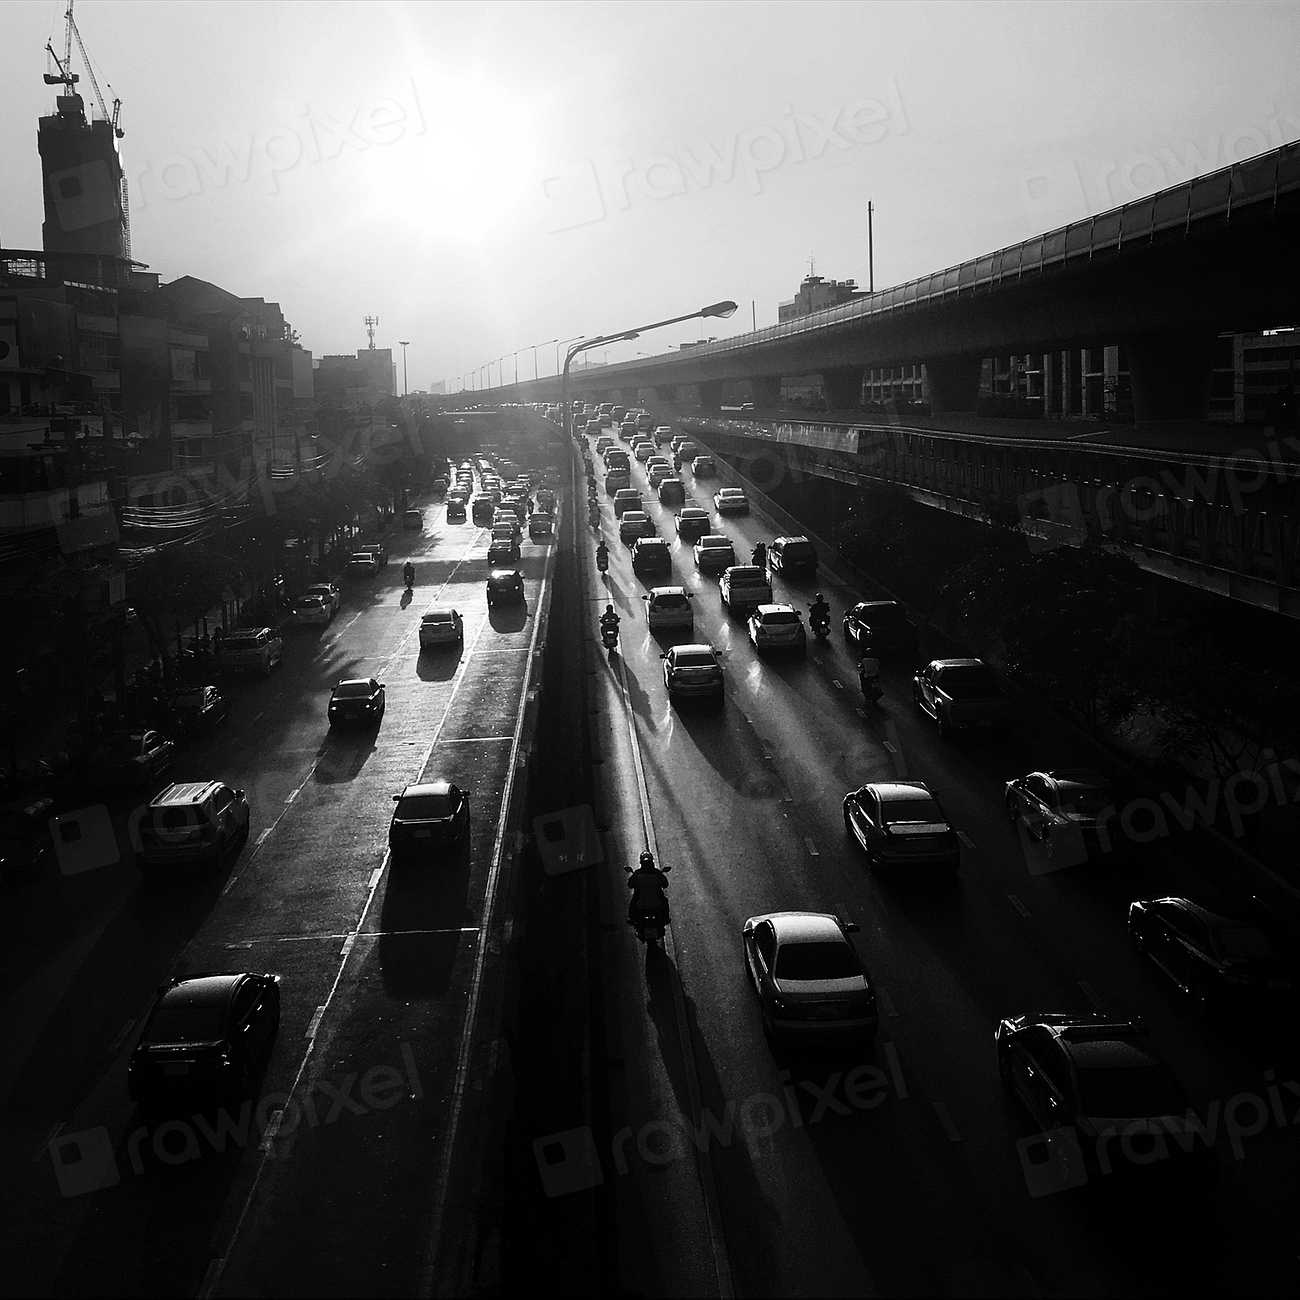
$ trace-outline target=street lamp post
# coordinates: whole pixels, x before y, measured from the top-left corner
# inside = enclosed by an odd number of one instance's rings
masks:
[[[534,382],[538,380],[537,361],[537,347],[559,342],[557,339],[548,340],[532,345],[533,358],[534,362]],[[558,350],[557,352],[557,369],[558,367]]]
[[[560,372],[559,352],[561,347],[567,344],[586,337],[585,334],[566,339],[557,341],[557,349],[556,370],[557,376]]]
[[[599,336],[577,343],[567,350],[562,375],[562,400],[565,434],[572,438],[572,414],[567,395],[567,383],[570,366],[575,356],[592,349],[612,343],[635,339],[645,332],[698,318],[729,318],[737,309],[737,303],[730,301],[724,301],[707,306],[692,313],[604,336]]]
[[[410,341],[398,341],[403,350],[403,396],[407,396],[409,392],[409,386],[407,378],[407,356],[406,351]]]

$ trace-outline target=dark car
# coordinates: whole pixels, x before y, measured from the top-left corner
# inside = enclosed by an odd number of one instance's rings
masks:
[[[759,999],[765,1031],[771,1039],[810,1042],[850,1039],[865,1046],[873,1042],[878,1030],[876,995],[870,978],[848,935],[860,928],[855,924],[846,924],[833,915],[808,912],[778,912],[749,918],[743,925],[742,940],[747,973]]]
[[[189,1098],[197,1092],[239,1099],[250,1094],[254,1070],[270,1049],[280,1021],[280,979],[276,975],[247,973],[215,973],[176,978],[161,986],[148,1020],[128,1063],[128,1088],[131,1101],[142,1105]]]
[[[470,793],[447,780],[408,785],[399,795],[393,795],[395,806],[389,830],[389,846],[394,858],[420,850],[430,851],[468,841],[470,829],[469,818],[469,803]]]
[[[492,569],[487,579],[486,598],[489,606],[501,603],[505,604],[521,602],[525,599],[524,583],[521,575],[517,569],[502,569]]]
[[[1296,973],[1294,959],[1281,953],[1269,935],[1255,925],[1211,912],[1183,897],[1135,901],[1129,907],[1128,930],[1134,949],[1148,956],[1203,1013],[1252,1008],[1265,1009],[1269,1004],[1289,1003],[1294,994]]]
[[[372,678],[368,679],[346,679],[339,682],[333,690],[328,705],[328,718],[330,726],[351,724],[356,725],[377,725],[383,717],[386,705],[386,692],[383,683]]]
[[[862,652],[875,655],[914,652],[918,645],[917,628],[906,618],[906,610],[900,603],[892,601],[868,601],[857,603],[845,613],[843,621],[844,638],[847,642],[855,643]]]
[[[1175,1180],[1213,1172],[1213,1151],[1196,1132],[1200,1122],[1178,1080],[1149,1042],[1149,1032],[1131,1023],[1112,1020],[1103,1015],[1046,1014],[1002,1019],[994,1035],[1001,1084],[1021,1101],[1043,1135],[1049,1157],[1038,1166],[1039,1196],[1113,1175],[1114,1183],[1164,1176]]]
[[[640,576],[652,576],[658,574],[672,575],[672,562],[670,549],[663,539],[657,537],[643,538],[635,542],[632,551],[632,565],[634,573]]]
[[[403,515],[403,528],[407,530],[420,531],[423,527],[423,515],[421,511],[417,509],[407,509]]]
[[[169,707],[180,729],[185,732],[208,730],[230,717],[230,702],[215,686],[197,686],[178,690],[171,698]]]
[[[708,511],[695,507],[685,507],[679,511],[676,517],[676,531],[678,536],[684,543],[693,544],[710,532],[711,523]]]
[[[466,519],[466,508],[463,499],[449,499],[446,508],[446,518],[448,523],[464,523]]]
[[[509,563],[520,559],[521,549],[517,541],[510,538],[502,537],[493,539],[489,546],[487,554],[487,560],[490,565],[500,565]]]
[[[174,744],[159,732],[150,730],[142,732],[117,732],[104,737],[88,755],[88,769],[92,778],[102,784],[116,788],[135,788],[159,777],[174,765]]]
[[[1007,812],[1012,821],[1022,821],[1031,839],[1047,843],[1050,852],[1053,848],[1053,837],[1060,842],[1077,835],[1082,848],[1091,853],[1110,850],[1116,830],[1117,810],[1113,787],[1104,775],[1092,769],[1060,769],[1046,772],[1034,772],[1006,782],[1004,795]]]
[[[40,872],[45,863],[53,857],[53,842],[50,830],[50,816],[54,801],[48,797],[14,801],[0,807],[0,880],[12,883],[29,879]]]
[[[816,549],[806,536],[776,537],[768,548],[767,557],[769,577],[779,574],[785,579],[797,581],[815,577],[819,563]]]
[[[844,796],[843,813],[847,832],[865,851],[871,869],[896,868],[907,870],[932,867],[956,871],[960,865],[960,843],[938,800],[923,782],[900,781],[868,784]]]

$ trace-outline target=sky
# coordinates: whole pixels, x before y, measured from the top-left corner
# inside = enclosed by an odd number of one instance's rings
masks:
[[[132,3],[80,0],[75,17],[107,100],[121,98],[134,256],[167,281],[190,274],[242,296],[275,300],[315,356],[366,347],[365,316],[378,316],[376,346],[407,349],[409,388],[492,382],[555,372],[556,340],[621,331],[730,298],[742,305],[732,320],[682,324],[607,350],[610,362],[772,323],[807,273],[868,283],[867,202],[873,203],[875,287],[900,283],[1300,137],[1300,4],[1162,3],[622,3]],[[55,107],[44,43],[62,52],[65,0],[0,0],[0,246],[39,249],[43,216],[36,121]]]

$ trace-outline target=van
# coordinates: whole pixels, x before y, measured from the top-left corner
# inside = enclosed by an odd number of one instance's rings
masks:
[[[769,545],[767,562],[769,577],[778,573],[787,579],[798,580],[816,577],[818,558],[816,550],[806,536],[791,537],[778,537]]]
[[[272,668],[282,661],[283,643],[279,633],[269,627],[236,630],[225,636],[222,645],[222,662],[227,669],[259,671],[263,676],[269,676]]]

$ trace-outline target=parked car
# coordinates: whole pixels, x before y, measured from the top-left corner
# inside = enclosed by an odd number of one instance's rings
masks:
[[[291,617],[296,625],[310,625],[329,626],[333,616],[333,608],[327,599],[321,595],[305,594],[294,601]]]
[[[50,829],[53,799],[49,797],[30,797],[12,800],[0,807],[0,881],[10,884],[30,880],[39,874],[47,863],[53,860],[53,842]]]
[[[755,566],[739,566],[733,565],[724,570],[721,577],[719,587],[722,604],[733,614],[742,614],[746,616],[760,606],[773,602],[773,591],[763,568]]]
[[[754,610],[747,622],[748,635],[759,656],[775,651],[787,651],[805,658],[807,651],[807,636],[801,618],[801,613],[792,606],[784,604],[761,604]]]
[[[647,608],[647,624],[650,631],[654,632],[684,628],[688,630],[693,629],[693,612],[690,604],[691,596],[684,587],[676,586],[653,587],[644,598]]]
[[[127,731],[112,733],[104,737],[90,750],[87,760],[88,774],[95,783],[114,788],[127,789],[136,788],[158,778],[173,767],[174,761],[174,744],[157,730],[140,732]]]
[[[879,1025],[874,985],[849,936],[861,928],[830,914],[788,911],[748,917],[741,932],[747,974],[759,1000],[765,1033],[774,1041],[816,1042],[850,1040],[862,1046],[873,1044]]]
[[[377,556],[367,551],[359,551],[353,553],[349,558],[345,567],[345,572],[351,576],[372,576],[378,573],[380,566]]]
[[[660,656],[664,664],[663,668],[665,687],[670,699],[686,696],[709,696],[723,701],[725,690],[723,671],[717,652],[712,646],[700,642],[673,646]]]
[[[862,653],[876,656],[893,653],[906,654],[914,653],[918,644],[917,628],[908,619],[905,607],[896,601],[866,601],[855,604],[844,614],[843,629],[846,642],[856,645]]]
[[[170,784],[151,801],[139,824],[140,849],[136,860],[145,874],[161,869],[200,865],[217,866],[223,862],[230,847],[246,839],[249,832],[251,813],[244,791],[217,780]]]
[[[714,496],[714,502],[715,508],[720,515],[727,514],[735,514],[748,515],[750,510],[748,499],[743,489],[732,487],[723,487]]]
[[[323,598],[329,603],[332,613],[336,613],[341,605],[341,591],[335,584],[327,582],[310,584],[306,589],[305,594],[312,596],[319,596]]]
[[[395,861],[420,853],[427,853],[457,845],[468,845],[470,831],[469,802],[470,792],[445,779],[409,785],[399,794],[393,796],[395,806],[389,828],[389,847]]]
[[[938,868],[955,871],[960,867],[960,843],[938,799],[923,782],[896,781],[867,784],[844,795],[843,814],[847,833],[864,849],[868,864],[873,870],[895,868],[914,871],[923,868]]]
[[[239,629],[225,636],[222,645],[222,662],[225,668],[237,671],[256,671],[269,678],[272,669],[281,663],[283,658],[283,642],[277,630],[267,627]]]
[[[1103,774],[1091,769],[1060,769],[1048,772],[1034,772],[1007,782],[1004,789],[1004,800],[1008,815],[1013,822],[1020,819],[1031,839],[1052,844],[1051,836],[1078,835],[1086,852],[1093,853],[1109,850],[1118,825],[1116,798],[1110,782]]]
[[[524,601],[525,591],[522,577],[517,569],[499,568],[491,570],[487,580],[486,597],[488,605],[516,603]]]
[[[1009,710],[1009,700],[986,664],[977,658],[933,660],[913,677],[914,704],[917,711],[934,720],[940,736],[946,738],[960,730],[990,729],[1005,723]]]
[[[1128,912],[1128,931],[1134,950],[1147,956],[1203,1014],[1287,1011],[1295,996],[1297,971],[1294,957],[1283,953],[1272,938],[1258,926],[1210,911],[1183,897],[1133,901]]]
[[[281,1005],[279,975],[240,972],[197,974],[174,978],[159,987],[153,1008],[128,1062],[128,1094],[136,1105],[197,1100],[197,1096],[239,1100],[250,1095],[255,1068],[268,1056],[280,1023]]]
[[[186,734],[210,729],[230,717],[230,701],[214,685],[201,685],[179,689],[170,698],[169,707],[179,729]]]
[[[818,564],[817,552],[811,542],[804,536],[786,537],[775,538],[768,548],[767,561],[769,576],[780,574],[784,579],[795,581],[815,578]]]
[[[553,520],[551,514],[538,512],[529,517],[528,526],[529,538],[534,541],[545,540],[553,535]]]
[[[411,531],[421,531],[423,527],[423,513],[418,509],[407,509],[403,515],[403,529]]]
[[[370,543],[358,548],[356,554],[368,553],[374,556],[378,568],[386,567],[389,558],[387,548],[381,543]]]
[[[654,523],[644,511],[636,509],[624,511],[619,526],[619,537],[624,544],[630,546],[640,539],[655,536]]]
[[[667,543],[663,539],[656,537],[643,537],[635,542],[632,548],[632,565],[634,573],[640,577],[658,574],[671,576],[672,570],[671,553]]]
[[[439,476],[432,481],[431,488],[432,494],[440,496],[445,495],[449,487],[448,481],[445,477]]]
[[[419,631],[419,644],[421,649],[447,644],[463,644],[464,636],[462,615],[454,608],[443,606],[432,606],[423,614]]]
[[[386,705],[386,693],[384,684],[373,678],[365,679],[344,679],[334,687],[328,705],[328,720],[331,727],[338,725],[378,725],[382,719]]]

